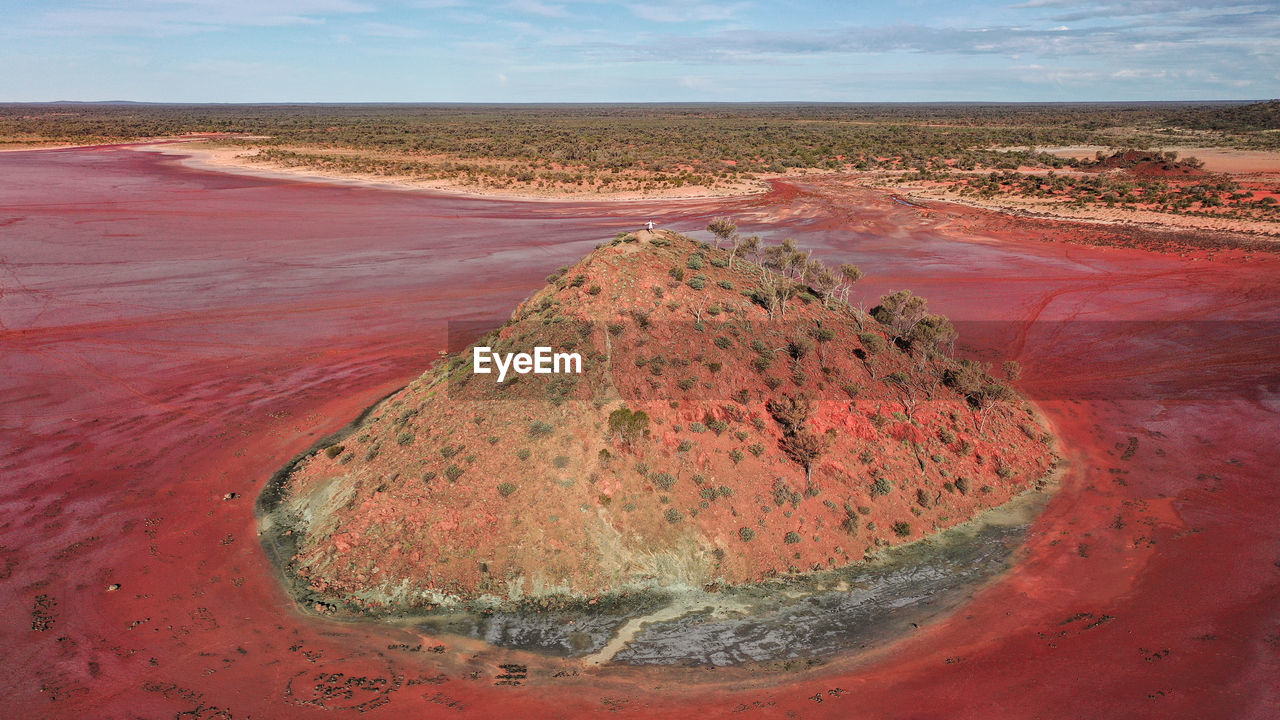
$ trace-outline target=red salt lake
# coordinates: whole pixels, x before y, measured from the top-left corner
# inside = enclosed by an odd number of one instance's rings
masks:
[[[2,717],[206,718],[595,716],[690,717],[1280,717],[1280,336],[1280,259],[1229,252],[1175,255],[1047,242],[1032,229],[987,231],[980,215],[933,213],[821,183],[777,183],[771,194],[746,198],[627,203],[502,201],[193,171],[158,153],[102,148],[0,154],[0,597]],[[552,271],[644,221],[691,233],[721,214],[775,241],[789,235],[830,262],[856,261],[868,274],[854,292],[869,307],[882,292],[909,287],[962,324],[964,352],[997,361],[1015,356],[1026,368],[1021,384],[1055,425],[1071,467],[1011,569],[958,610],[871,654],[830,660],[810,669],[588,668],[459,640],[367,624],[338,624],[298,612],[279,586],[256,538],[252,502],[268,477],[288,459],[427,367],[444,344],[448,321],[500,321]],[[529,666],[521,685],[494,684],[512,662]]]

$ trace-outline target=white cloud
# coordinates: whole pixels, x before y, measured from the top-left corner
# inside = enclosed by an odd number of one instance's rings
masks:
[[[257,0],[78,0],[69,5],[36,13],[24,27],[10,27],[11,31],[37,35],[117,35],[162,36],[198,33],[237,27],[272,27],[320,24],[329,16],[369,13],[377,10],[374,6],[353,0],[278,0],[268,3]]]
[[[691,2],[653,2],[628,4],[627,8],[638,17],[655,22],[672,23],[683,23],[721,21],[731,19],[746,7],[746,3],[717,3],[689,1]]]
[[[716,90],[716,85],[710,78],[703,76],[686,75],[678,79],[678,84],[684,88],[701,92],[710,92]]]
[[[378,22],[365,22],[356,27],[359,34],[371,37],[399,39],[410,39],[423,37],[425,33],[415,28]]]
[[[510,0],[506,6],[509,10],[521,13],[553,18],[561,18],[569,16],[565,6],[546,3],[539,0]]]
[[[188,64],[184,67],[185,71],[192,73],[212,75],[220,77],[253,77],[258,76],[265,72],[278,70],[263,63],[228,60],[206,60]]]

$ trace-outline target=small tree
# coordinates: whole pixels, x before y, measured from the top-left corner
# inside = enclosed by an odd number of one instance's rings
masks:
[[[803,268],[807,256],[795,250],[794,242],[787,238],[782,245],[768,248],[764,251],[763,268],[769,272],[764,273],[762,280],[770,297],[776,299],[776,306],[781,315],[785,317],[786,301],[796,293],[796,287],[792,275],[796,268]]]
[[[744,238],[735,233],[732,237],[732,246],[729,258],[729,267],[732,268],[732,263],[735,256],[744,256],[757,254],[760,246],[760,236],[751,236]]]
[[[819,275],[827,271],[825,264],[818,259],[812,257],[811,252],[804,255],[804,265],[798,268],[798,275],[801,280],[807,284],[812,285],[816,284]]]
[[[929,314],[920,320],[906,337],[910,350],[918,361],[923,361],[935,356],[939,352],[945,352],[949,354],[954,351],[954,344],[959,335],[949,319],[941,315]]]
[[[810,414],[810,401],[804,396],[784,396],[778,399],[771,399],[767,404],[767,408],[772,416],[782,427],[785,433],[793,433],[799,430]]]
[[[766,309],[769,314],[770,321],[774,318],[774,313],[778,309],[780,301],[777,289],[777,282],[782,278],[766,271],[762,280],[761,288],[752,295],[754,301]]]
[[[835,339],[836,335],[835,331],[830,328],[822,326],[819,319],[817,326],[812,334],[817,344],[818,355],[820,366],[825,370],[826,366],[823,348],[825,344]]]
[[[810,274],[809,279],[812,285],[822,300],[824,308],[829,308],[840,285],[840,280],[836,273],[824,266],[820,266]]]
[[[1002,365],[1002,369],[1007,380],[1011,382],[1016,382],[1021,376],[1022,369],[1019,363],[1013,360],[1007,360]]]
[[[886,349],[885,339],[880,335],[869,331],[858,332],[858,337],[863,347],[855,351],[855,355],[863,361],[869,374],[874,378],[875,372],[875,357]]]
[[[633,411],[628,408],[624,407],[613,411],[609,416],[608,421],[610,436],[620,440],[624,445],[631,447],[649,434],[649,416],[643,411]]]
[[[914,417],[914,413],[920,401],[918,389],[911,376],[902,371],[896,371],[885,377],[886,382],[894,387],[898,393],[903,407],[905,416],[911,421]]]
[[[1013,392],[1008,386],[988,378],[989,382],[983,384],[973,396],[978,405],[979,427],[979,432],[983,431],[987,417],[992,408],[1000,403],[1009,401],[1013,396]]]
[[[838,274],[841,281],[836,290],[843,302],[848,303],[848,297],[853,285],[861,279],[864,275],[862,271],[855,265],[847,263],[839,265]]]
[[[878,306],[872,309],[871,315],[887,328],[892,338],[896,340],[907,340],[916,327],[927,315],[927,299],[915,295],[908,290],[902,290],[882,297]]]
[[[944,384],[964,396],[972,405],[977,406],[980,402],[979,393],[986,378],[989,365],[984,363],[967,359],[961,359],[944,370],[942,374]]]
[[[804,337],[796,337],[788,341],[786,348],[789,355],[796,361],[802,360],[809,352],[814,344]]]
[[[721,217],[712,220],[707,227],[716,239],[715,245],[718,249],[722,242],[729,243],[736,234],[737,226],[727,218]]]
[[[819,260],[812,258],[807,254],[801,254],[803,261],[802,266],[799,259],[791,259],[788,264],[794,264],[797,269],[798,277],[813,287],[823,301],[824,308],[830,308],[833,300],[841,300],[847,303],[851,286],[863,277],[862,271],[854,265],[846,263],[834,269],[828,267]]]
[[[742,255],[745,256],[750,255],[755,263],[759,266],[763,267],[763,255],[766,249],[767,249],[762,239],[758,236],[752,236],[748,241],[755,239],[749,251],[744,248]]]
[[[775,309],[784,317],[786,301],[794,294],[794,283],[790,278],[788,273],[793,261],[794,254],[784,248],[789,239],[783,245],[766,248],[762,254],[762,267],[765,271],[762,275],[762,288],[759,301],[769,311],[771,320]]]
[[[822,438],[805,430],[799,430],[784,437],[783,442],[783,448],[787,455],[805,468],[807,484],[811,482],[812,467],[825,452],[826,448]]]
[[[787,269],[789,276],[795,279],[802,279],[810,269],[810,252],[793,251],[787,257]]]

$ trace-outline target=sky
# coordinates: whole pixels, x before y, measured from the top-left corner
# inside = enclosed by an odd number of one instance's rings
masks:
[[[1280,0],[1188,2],[1177,0],[1026,0],[1021,2],[670,0],[608,2],[600,0],[0,0],[0,101],[321,102],[1066,101],[1265,99],[1280,97]]]

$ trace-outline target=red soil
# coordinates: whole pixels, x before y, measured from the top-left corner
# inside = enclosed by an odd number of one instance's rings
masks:
[[[4,604],[1,715],[8,717],[334,717],[326,710],[361,709],[366,717],[622,715],[656,717],[788,717],[1274,717],[1279,714],[1280,558],[1276,357],[1280,259],[1229,252],[1177,256],[1048,242],[1038,225],[1014,224],[984,231],[992,215],[955,209],[928,215],[875,195],[790,186],[766,197],[624,206],[476,201],[198,173],[146,153],[78,150],[0,155],[0,324],[0,471],[0,599]],[[280,463],[408,379],[442,346],[445,319],[500,319],[553,268],[581,256],[600,239],[649,219],[688,232],[718,213],[788,232],[830,262],[857,261],[868,273],[860,298],[908,286],[952,318],[1008,321],[960,331],[973,354],[1015,355],[1026,368],[1022,388],[1040,402],[1075,465],[1039,520],[1016,568],[954,614],[865,659],[835,660],[810,671],[593,669],[375,626],[330,623],[294,611],[253,535],[252,498]],[[496,684],[510,661],[530,666],[520,685]]]

